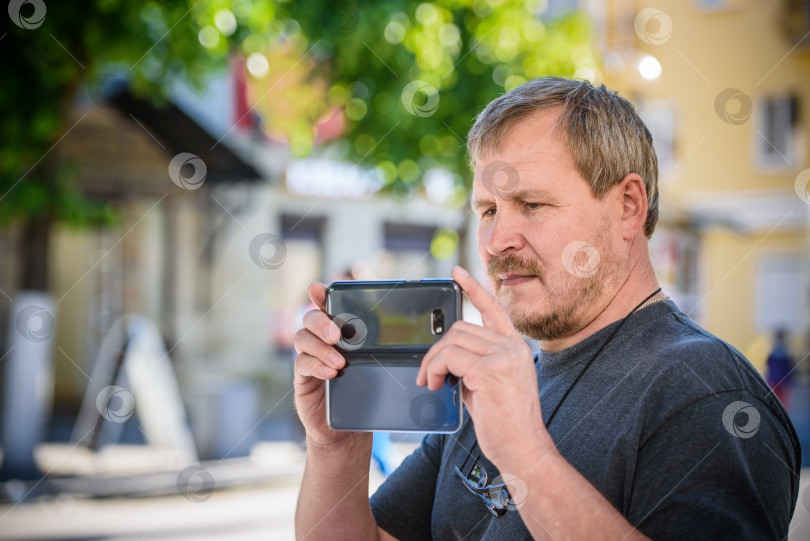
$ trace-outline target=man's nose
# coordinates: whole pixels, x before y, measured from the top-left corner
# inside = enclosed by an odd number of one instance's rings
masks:
[[[523,236],[517,219],[506,212],[498,212],[487,229],[486,234],[486,243],[487,251],[493,255],[500,255],[512,251],[518,251],[522,248],[525,241]]]

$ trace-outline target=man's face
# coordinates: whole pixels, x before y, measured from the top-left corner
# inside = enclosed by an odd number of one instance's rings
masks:
[[[535,113],[509,133],[500,152],[484,156],[476,165],[472,203],[479,220],[478,235],[479,256],[486,267],[492,290],[519,331],[535,339],[554,340],[572,335],[590,323],[605,307],[619,286],[625,268],[618,218],[611,210],[611,199],[598,200],[593,195],[589,185],[576,169],[563,140],[554,127],[558,114],[557,109]]]

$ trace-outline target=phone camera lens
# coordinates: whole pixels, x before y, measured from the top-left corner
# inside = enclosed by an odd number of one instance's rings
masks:
[[[431,316],[432,324],[432,334],[442,334],[445,330],[445,315],[443,309],[437,309],[432,312],[432,318]]]

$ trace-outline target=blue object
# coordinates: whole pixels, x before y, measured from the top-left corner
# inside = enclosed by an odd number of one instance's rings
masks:
[[[373,435],[372,458],[378,465],[384,476],[388,476],[400,464],[399,455],[390,438],[390,433],[386,432],[375,432]]]

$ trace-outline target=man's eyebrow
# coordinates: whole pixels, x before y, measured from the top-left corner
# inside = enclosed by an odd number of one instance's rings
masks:
[[[471,206],[473,210],[476,210],[483,207],[488,206],[493,204],[492,199],[482,198],[473,198],[471,201]]]

